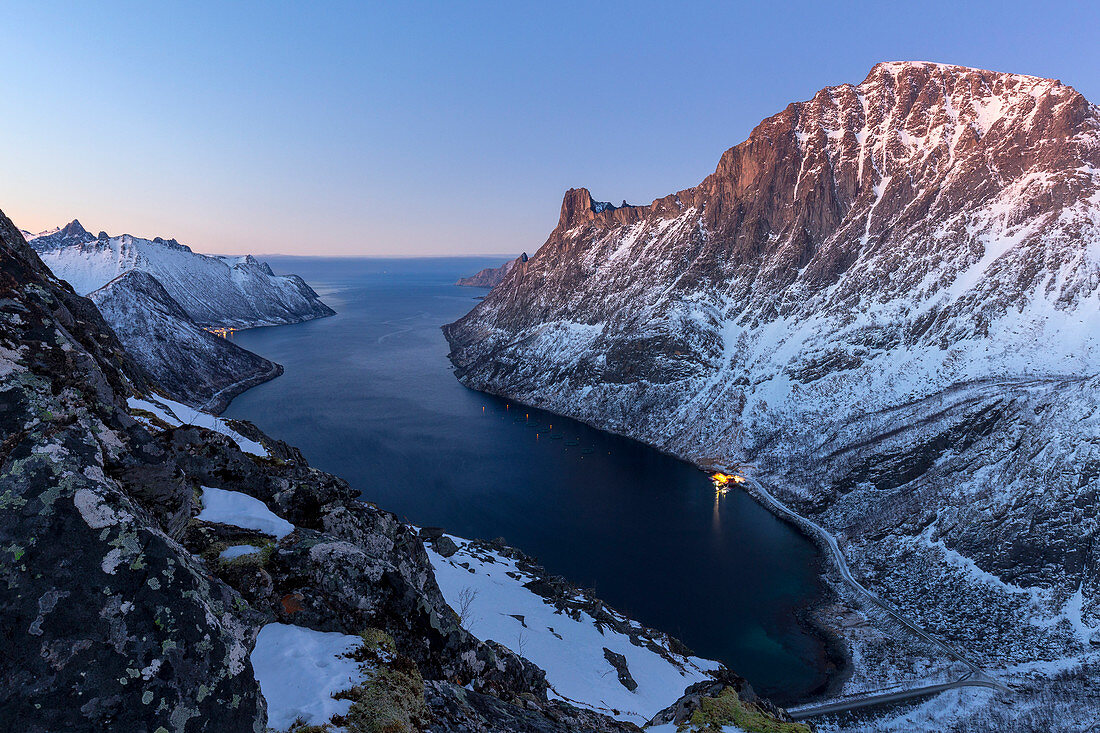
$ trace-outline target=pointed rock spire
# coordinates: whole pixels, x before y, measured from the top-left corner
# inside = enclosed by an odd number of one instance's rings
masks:
[[[60,233],[62,238],[81,238],[88,235],[87,231],[76,218],[61,228]]]

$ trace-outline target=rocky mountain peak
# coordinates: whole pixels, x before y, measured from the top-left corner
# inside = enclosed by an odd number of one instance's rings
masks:
[[[559,221],[559,228],[568,229],[592,217],[592,198],[588,189],[584,188],[571,188],[564,194]]]
[[[74,219],[59,230],[59,233],[63,239],[68,238],[83,238],[90,235],[77,219]]]

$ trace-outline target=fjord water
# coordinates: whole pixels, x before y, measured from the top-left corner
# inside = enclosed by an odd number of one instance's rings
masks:
[[[312,465],[346,478],[367,499],[419,526],[440,526],[461,537],[502,538],[636,619],[677,636],[701,656],[720,660],[780,703],[801,699],[826,682],[823,644],[798,624],[796,614],[821,595],[815,546],[737,489],[717,497],[705,473],[635,441],[599,431],[577,422],[466,389],[453,376],[441,327],[467,312],[485,291],[452,285],[457,278],[500,263],[502,257],[407,260],[276,258],[266,259],[277,273],[296,272],[309,282],[338,315],[301,324],[237,332],[235,342],[285,366],[285,375],[236,397],[224,415],[251,420],[268,433],[299,447]]]

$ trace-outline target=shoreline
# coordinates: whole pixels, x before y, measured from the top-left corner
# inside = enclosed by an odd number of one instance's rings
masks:
[[[220,416],[224,412],[235,397],[254,387],[277,378],[284,373],[284,366],[275,362],[271,362],[273,368],[264,373],[251,376],[230,385],[218,391],[202,405],[198,409],[216,416]]]
[[[795,529],[798,534],[812,543],[818,551],[817,580],[821,595],[794,614],[798,626],[821,645],[820,658],[825,669],[823,673],[825,681],[808,694],[791,698],[789,705],[805,704],[819,700],[840,690],[853,673],[854,661],[840,633],[817,618],[817,614],[832,602],[841,599],[827,581],[828,570],[835,567],[829,556],[828,548],[816,535],[790,516],[777,509],[744,484],[739,484],[736,488],[743,492],[772,515]],[[474,392],[486,394],[534,409],[574,420],[596,430],[632,440],[660,453],[688,464],[706,475],[716,470],[713,466],[705,465],[625,433],[610,429],[582,418],[555,412],[544,407],[527,403],[510,396],[484,389],[477,389],[466,384],[456,367],[454,373],[460,384]],[[441,327],[449,345],[448,323]]]
[[[241,380],[222,389],[212,395],[199,409],[219,417],[229,406],[235,398],[252,388],[282,376],[284,372],[284,366],[275,362],[271,362],[274,368],[266,373],[254,375]],[[234,329],[234,333],[256,329],[295,325],[309,322],[338,315],[335,311],[328,313],[283,323],[263,323]],[[251,353],[255,353],[238,344],[234,344],[240,348]]]

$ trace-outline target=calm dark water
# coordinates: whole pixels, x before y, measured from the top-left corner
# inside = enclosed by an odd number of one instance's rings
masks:
[[[503,259],[353,260],[268,258],[276,272],[294,272],[307,279],[339,315],[302,324],[236,333],[235,342],[285,366],[285,375],[236,397],[225,415],[252,420],[270,434],[299,447],[313,465],[346,478],[367,499],[421,526],[440,526],[465,537],[501,538],[537,557],[550,571],[566,576],[642,622],[677,635],[699,655],[723,661],[764,693],[789,703],[825,682],[821,644],[796,624],[795,611],[818,596],[817,551],[811,543],[738,490],[717,498],[707,477],[692,466],[640,444],[561,417],[468,390],[453,377],[440,327],[467,312],[484,291],[453,286],[455,279]]]

